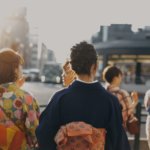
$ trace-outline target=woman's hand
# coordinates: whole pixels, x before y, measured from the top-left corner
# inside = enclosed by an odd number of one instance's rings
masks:
[[[62,75],[62,79],[63,83],[64,86],[68,86],[74,81],[76,77],[76,73],[75,73],[73,69],[72,71],[71,65],[69,61],[67,61],[63,66],[63,71],[64,71]]]

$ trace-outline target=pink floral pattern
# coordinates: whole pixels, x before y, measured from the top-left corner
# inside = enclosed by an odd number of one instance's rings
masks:
[[[27,95],[26,96],[26,102],[28,105],[32,105],[33,98],[31,97],[33,96]]]
[[[83,122],[72,122],[66,125],[61,127],[57,133],[55,137],[55,141],[57,145],[57,150],[104,150],[105,145],[106,131],[104,128],[100,128],[100,129],[95,128],[88,124]]]
[[[21,119],[22,115],[21,110],[16,110],[14,113],[14,114],[17,119]]]
[[[29,120],[31,122],[33,122],[36,118],[37,117],[35,111],[31,110],[28,112]]]
[[[22,130],[26,132],[27,136],[27,139],[29,139],[35,142],[36,141],[35,130],[38,125],[39,113],[39,107],[35,98],[33,97],[28,93],[22,90],[14,83],[10,83],[6,84],[0,85],[0,104],[6,111],[11,117],[13,121],[15,121],[16,124],[22,128]],[[14,123],[5,115],[1,109],[0,110],[0,125],[1,125],[10,126],[8,127],[14,126]],[[29,146],[29,141],[27,140],[28,145],[26,146]]]

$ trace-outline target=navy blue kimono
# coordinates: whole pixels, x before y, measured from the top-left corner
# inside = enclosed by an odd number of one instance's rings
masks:
[[[97,128],[104,128],[107,130],[106,139],[106,143],[105,150],[130,150],[129,143],[125,132],[122,126],[122,118],[120,105],[116,97],[109,93],[103,88],[99,82],[89,83],[84,83],[80,81],[74,81],[72,85],[67,88],[57,92],[55,94],[46,108],[43,112],[40,117],[40,123],[36,131],[36,135],[40,146],[40,150],[56,150],[56,145],[54,141],[54,138],[57,132],[61,125],[64,125],[70,122],[77,121],[83,121]]]

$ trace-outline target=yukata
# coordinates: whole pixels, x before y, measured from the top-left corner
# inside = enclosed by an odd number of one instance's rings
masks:
[[[126,124],[128,119],[131,121],[135,118],[134,115],[134,110],[136,106],[136,105],[133,101],[131,97],[127,91],[120,88],[121,87],[116,87],[109,85],[107,88],[107,90],[117,97],[121,106],[122,110],[123,125],[125,129],[126,128]]]
[[[69,87],[61,90],[55,93],[50,102],[46,108],[42,113],[39,120],[39,125],[36,130],[36,134],[38,141],[40,150],[57,150],[57,145],[55,139],[55,137],[60,128],[63,126],[73,122],[83,122],[89,124],[93,127],[98,129],[102,128],[106,130],[105,146],[105,150],[130,150],[130,148],[126,133],[122,126],[122,120],[121,109],[117,98],[104,89],[99,82],[95,81],[95,82],[88,83],[79,80],[75,80]]]
[[[148,90],[145,95],[144,102],[145,107],[148,113],[146,123],[146,133],[149,147],[150,149],[150,90]]]
[[[23,132],[25,136],[25,140],[22,142],[21,147],[19,150],[23,150],[30,149],[30,146],[37,142],[35,134],[35,130],[39,122],[38,120],[39,116],[39,108],[36,99],[30,94],[21,89],[14,83],[8,83],[6,84],[1,84],[0,87],[0,127],[4,126],[3,125],[9,129],[12,130],[12,128],[18,131],[18,130]],[[10,136],[7,135],[7,141],[10,141]],[[7,149],[9,148],[5,146],[1,149]],[[9,132],[6,134],[12,134],[11,132],[9,133]],[[1,138],[5,138],[3,137],[1,136]],[[4,108],[5,112],[3,110]]]

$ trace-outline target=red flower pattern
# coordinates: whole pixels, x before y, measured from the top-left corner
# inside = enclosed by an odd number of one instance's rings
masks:
[[[16,99],[13,104],[15,108],[20,109],[22,109],[22,104],[21,100],[17,99]]]

